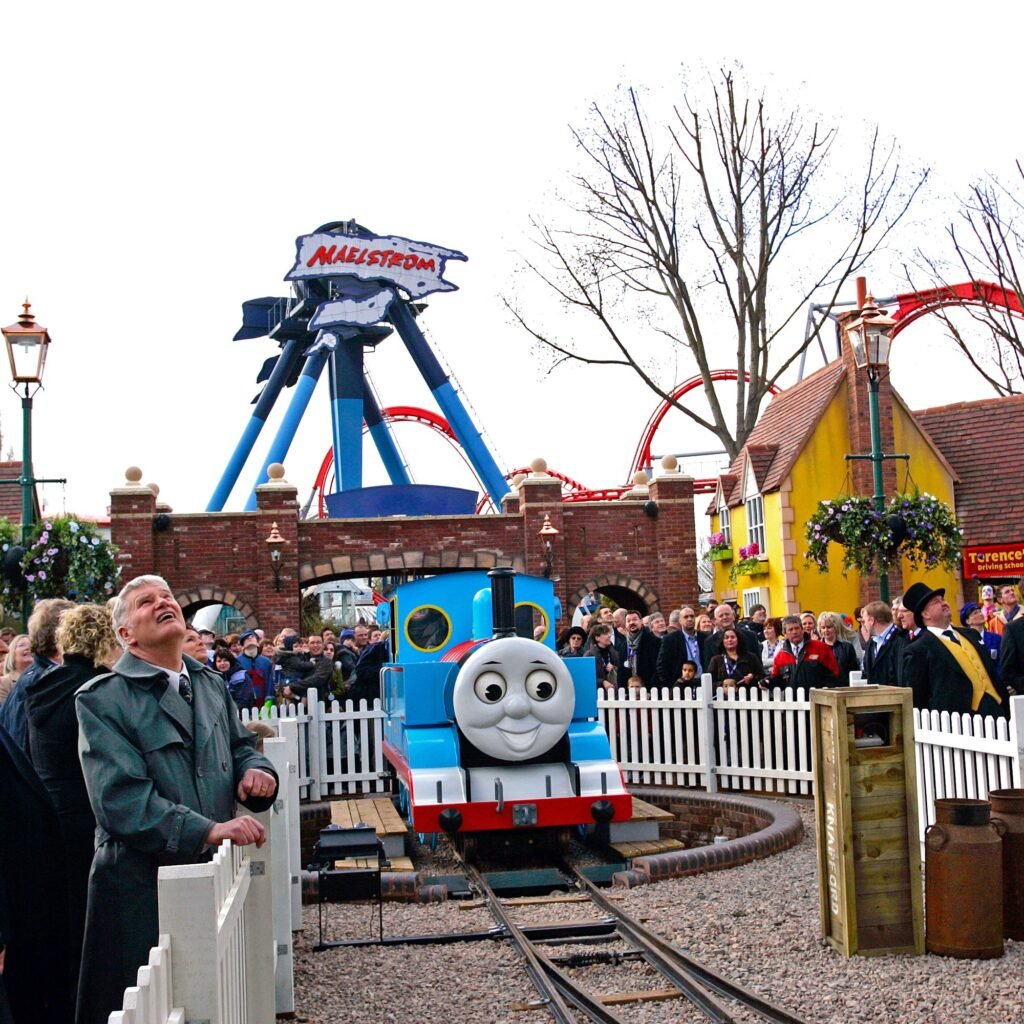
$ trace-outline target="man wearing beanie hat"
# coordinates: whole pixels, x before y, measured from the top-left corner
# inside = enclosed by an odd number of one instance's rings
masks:
[[[903,597],[903,605],[912,612],[921,632],[907,648],[904,657],[904,684],[912,688],[914,706],[921,709],[990,715],[1004,717],[1010,712],[1007,691],[996,677],[988,651],[975,631],[951,627],[952,613],[943,588],[932,588],[924,582],[913,583]]]

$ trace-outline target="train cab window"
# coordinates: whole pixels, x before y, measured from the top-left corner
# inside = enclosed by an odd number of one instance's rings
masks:
[[[417,608],[406,618],[405,634],[411,645],[421,651],[431,652],[441,648],[451,639],[452,629],[451,622],[445,612],[435,606],[425,605]]]
[[[533,638],[539,626],[543,631],[536,633],[536,640],[545,641],[550,628],[550,622],[548,614],[537,604],[530,602],[521,602],[516,604],[515,615],[516,632],[519,637]]]

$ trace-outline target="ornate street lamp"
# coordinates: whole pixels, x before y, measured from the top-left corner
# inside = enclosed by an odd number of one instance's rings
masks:
[[[543,525],[538,533],[544,546],[544,578],[550,578],[552,570],[553,558],[553,538],[559,535],[559,530],[551,524],[549,514],[545,513]]]
[[[886,458],[899,458],[904,456],[882,454],[879,408],[879,380],[888,365],[892,331],[898,322],[876,306],[872,296],[868,296],[859,318],[851,323],[847,328],[857,368],[867,369],[869,385],[869,414],[871,438],[871,455],[846,456],[850,458],[868,458],[872,462],[875,509],[881,514],[885,507],[883,476],[883,463]],[[888,575],[883,573],[879,577],[880,599],[888,603],[889,599]]]
[[[22,538],[25,543],[34,524],[33,490],[35,482],[32,466],[31,422],[33,396],[41,387],[47,352],[51,340],[46,328],[36,323],[26,297],[21,315],[16,323],[2,329],[10,364],[12,380],[11,387],[17,394],[22,388],[23,432],[22,474],[18,482],[22,489]]]
[[[281,590],[281,569],[282,547],[289,542],[279,533],[278,524],[274,521],[270,534],[265,540],[268,550],[274,576],[276,592]]]

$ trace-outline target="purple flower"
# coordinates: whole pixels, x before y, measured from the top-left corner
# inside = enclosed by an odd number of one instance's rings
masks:
[[[42,580],[46,580],[47,576],[46,572],[41,570],[38,574],[39,579]]]
[[[34,582],[36,577],[34,575],[28,574],[24,578],[29,582]]]

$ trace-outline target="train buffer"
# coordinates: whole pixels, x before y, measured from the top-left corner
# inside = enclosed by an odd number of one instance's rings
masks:
[[[682,849],[684,844],[676,838],[662,837],[660,827],[662,822],[675,820],[672,813],[633,796],[632,800],[633,816],[628,822],[612,822],[608,827],[608,838],[603,843],[625,860],[640,856]],[[595,831],[598,843],[603,841],[599,827]]]
[[[406,856],[405,847],[407,827],[388,797],[383,796],[375,798],[360,798],[331,801],[331,823],[344,828],[352,828],[361,823],[371,826],[383,844],[384,852],[390,862],[392,871],[414,871],[411,859]],[[361,868],[367,866],[358,860],[342,860],[335,863],[338,870]]]

